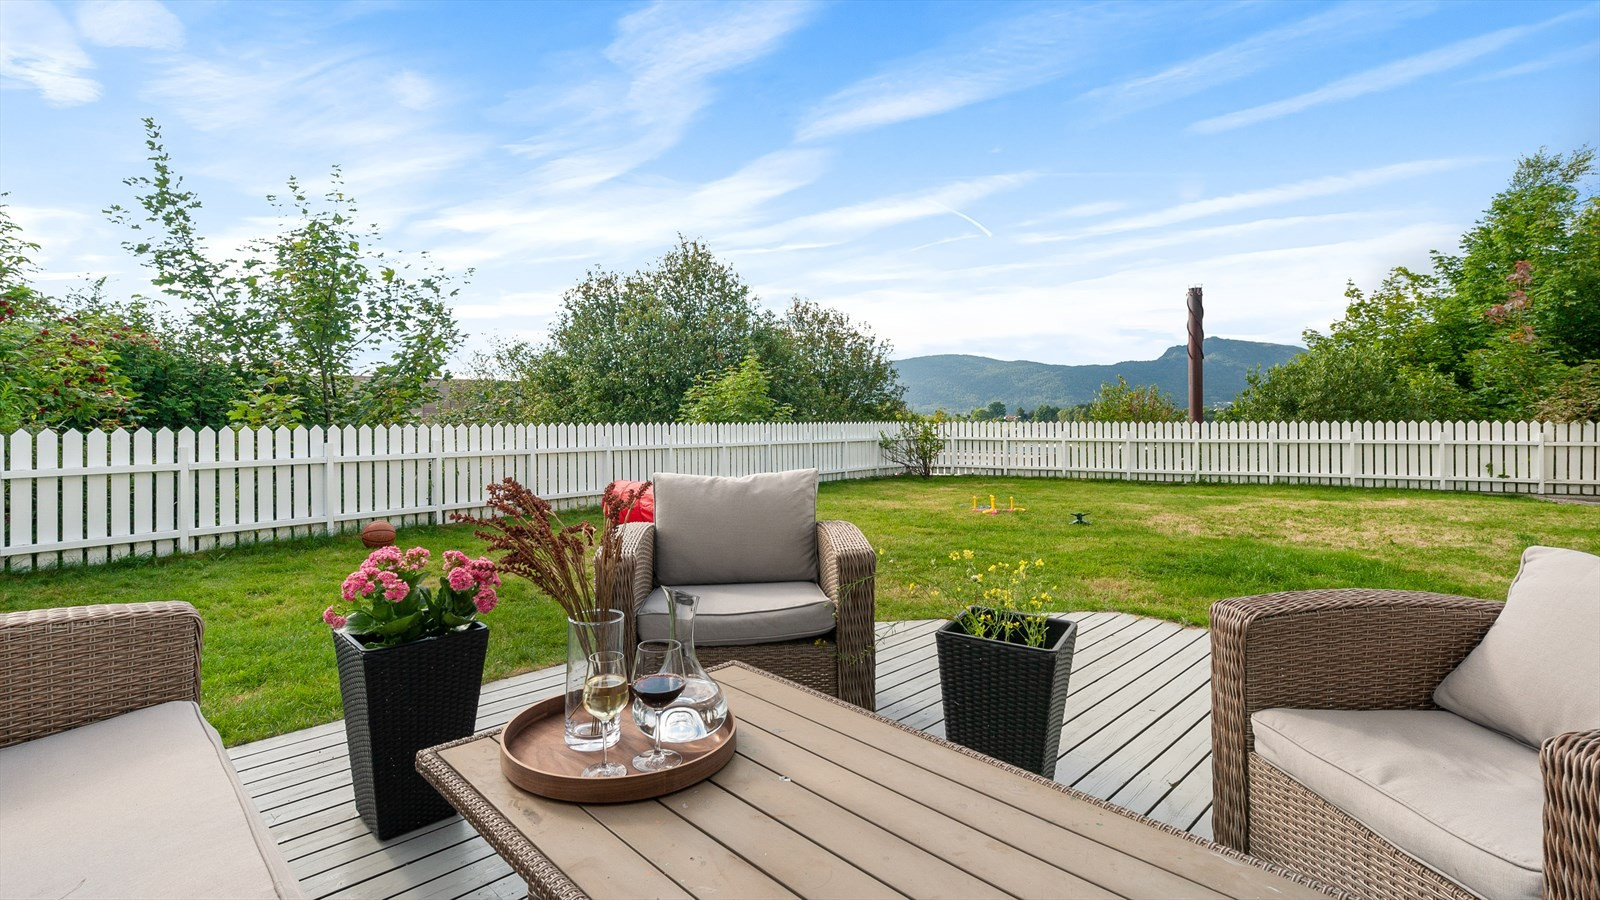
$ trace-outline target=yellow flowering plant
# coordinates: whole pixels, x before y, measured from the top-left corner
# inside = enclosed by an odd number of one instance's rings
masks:
[[[965,549],[948,554],[948,568],[939,560],[939,567],[956,569],[960,573],[943,580],[945,588],[929,588],[927,593],[961,607],[952,617],[966,633],[977,637],[1041,647],[1047,639],[1048,611],[1053,603],[1052,586],[1042,580],[1043,558],[998,561],[985,565],[972,550]],[[917,592],[917,585],[913,584],[911,590]]]

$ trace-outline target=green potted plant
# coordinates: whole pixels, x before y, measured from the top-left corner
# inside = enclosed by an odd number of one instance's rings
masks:
[[[485,557],[470,561],[461,551],[445,551],[443,571],[436,588],[424,585],[431,553],[421,546],[403,552],[393,546],[376,549],[342,584],[343,605],[328,606],[322,617],[333,630],[356,804],[363,822],[381,840],[449,816],[454,811],[417,773],[413,759],[420,750],[474,732],[489,630],[476,618],[497,606],[500,580],[495,564]]]
[[[965,606],[935,633],[947,739],[1045,777],[1054,777],[1077,624],[1044,613],[1052,598],[1047,586],[1038,586],[1033,577],[1044,565],[1043,559],[996,562],[982,568],[970,549],[950,554],[950,560],[963,570],[942,593]]]

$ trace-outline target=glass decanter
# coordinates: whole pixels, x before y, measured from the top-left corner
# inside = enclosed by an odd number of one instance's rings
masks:
[[[632,712],[635,723],[644,734],[653,738],[659,721],[662,730],[661,739],[664,743],[685,743],[705,737],[720,728],[727,716],[727,701],[721,689],[697,659],[693,635],[694,619],[699,596],[665,587],[671,613],[669,637],[682,643],[686,685],[675,701],[658,713],[637,700],[633,703]]]

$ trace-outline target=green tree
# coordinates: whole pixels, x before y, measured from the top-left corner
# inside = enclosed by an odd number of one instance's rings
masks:
[[[770,331],[774,339],[766,341],[765,360],[772,377],[772,393],[777,400],[792,407],[796,419],[807,421],[878,421],[896,418],[904,408],[904,393],[891,359],[892,345],[876,338],[869,328],[855,324],[845,313],[796,297],[784,315]]]
[[[981,407],[972,411],[970,418],[975,421],[986,421],[1003,420],[1007,414],[1007,406],[1001,401],[993,401],[985,407]]]
[[[1178,407],[1171,396],[1155,385],[1130,386],[1120,374],[1116,384],[1103,383],[1083,414],[1088,421],[1113,422],[1169,422],[1182,421],[1185,416],[1184,411]]]
[[[1041,404],[1032,411],[1032,421],[1039,422],[1055,422],[1059,421],[1059,416],[1062,411],[1060,407],[1049,404]]]
[[[1252,371],[1247,377],[1247,387],[1219,418],[1236,421],[1387,421],[1450,418],[1461,412],[1464,396],[1450,379],[1434,370],[1400,367],[1394,360],[1357,345],[1324,344],[1268,372]]]
[[[332,169],[333,186],[316,205],[292,176],[287,198],[267,197],[287,222],[276,236],[251,242],[246,260],[217,260],[207,250],[192,215],[202,204],[174,173],[158,126],[146,118],[147,142],[154,174],[125,180],[138,192],[139,213],[115,205],[106,212],[135,235],[123,247],[155,271],[154,283],[191,312],[194,331],[253,392],[298,394],[299,401],[282,406],[321,424],[386,424],[411,420],[415,408],[435,396],[431,381],[440,375],[460,336],[447,302],[458,294],[449,277],[424,261],[412,275],[412,266],[393,267],[375,247],[380,238],[376,226],[357,227],[355,201],[344,192],[339,167]]]
[[[768,374],[771,399],[807,420],[879,418],[898,410],[903,393],[889,360],[890,347],[840,313],[797,299],[782,319],[761,308],[757,297],[730,266],[715,257],[703,243],[679,236],[677,245],[647,269],[624,275],[596,268],[565,294],[548,343],[520,367],[530,389],[549,399],[540,411],[563,421],[670,421],[677,417],[684,397],[698,380],[724,373],[754,352]]]
[[[118,357],[96,322],[82,320],[63,309],[61,304],[34,288],[30,279],[37,270],[32,258],[40,246],[24,239],[21,228],[0,203],[0,434],[27,428],[99,428],[127,424],[131,399],[126,380],[116,369]]]
[[[769,379],[762,367],[758,357],[753,350],[739,363],[718,374],[701,377],[686,393],[679,412],[679,421],[695,423],[738,422],[783,422],[793,420],[793,411],[789,405],[777,403],[771,396]]]
[[[923,478],[931,477],[933,464],[946,445],[941,426],[944,420],[942,416],[925,417],[908,414],[901,420],[900,429],[895,433],[880,432],[880,447],[890,461],[904,467],[907,472]]]

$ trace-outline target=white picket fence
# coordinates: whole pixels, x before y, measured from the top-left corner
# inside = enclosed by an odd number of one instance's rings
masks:
[[[878,445],[880,432],[897,430],[896,423],[808,423],[795,424],[679,425],[675,424],[422,426],[379,428],[67,432],[15,433],[0,442],[0,486],[5,515],[0,561],[11,570],[194,550],[356,528],[380,517],[401,524],[448,521],[452,512],[484,513],[485,486],[511,475],[557,505],[593,503],[612,479],[645,480],[658,471],[735,475],[815,466],[826,480],[894,474]],[[1177,481],[1286,482],[1550,494],[1600,494],[1600,428],[1594,424],[1478,423],[1207,423],[1203,425],[1080,423],[948,423],[937,473]]]

